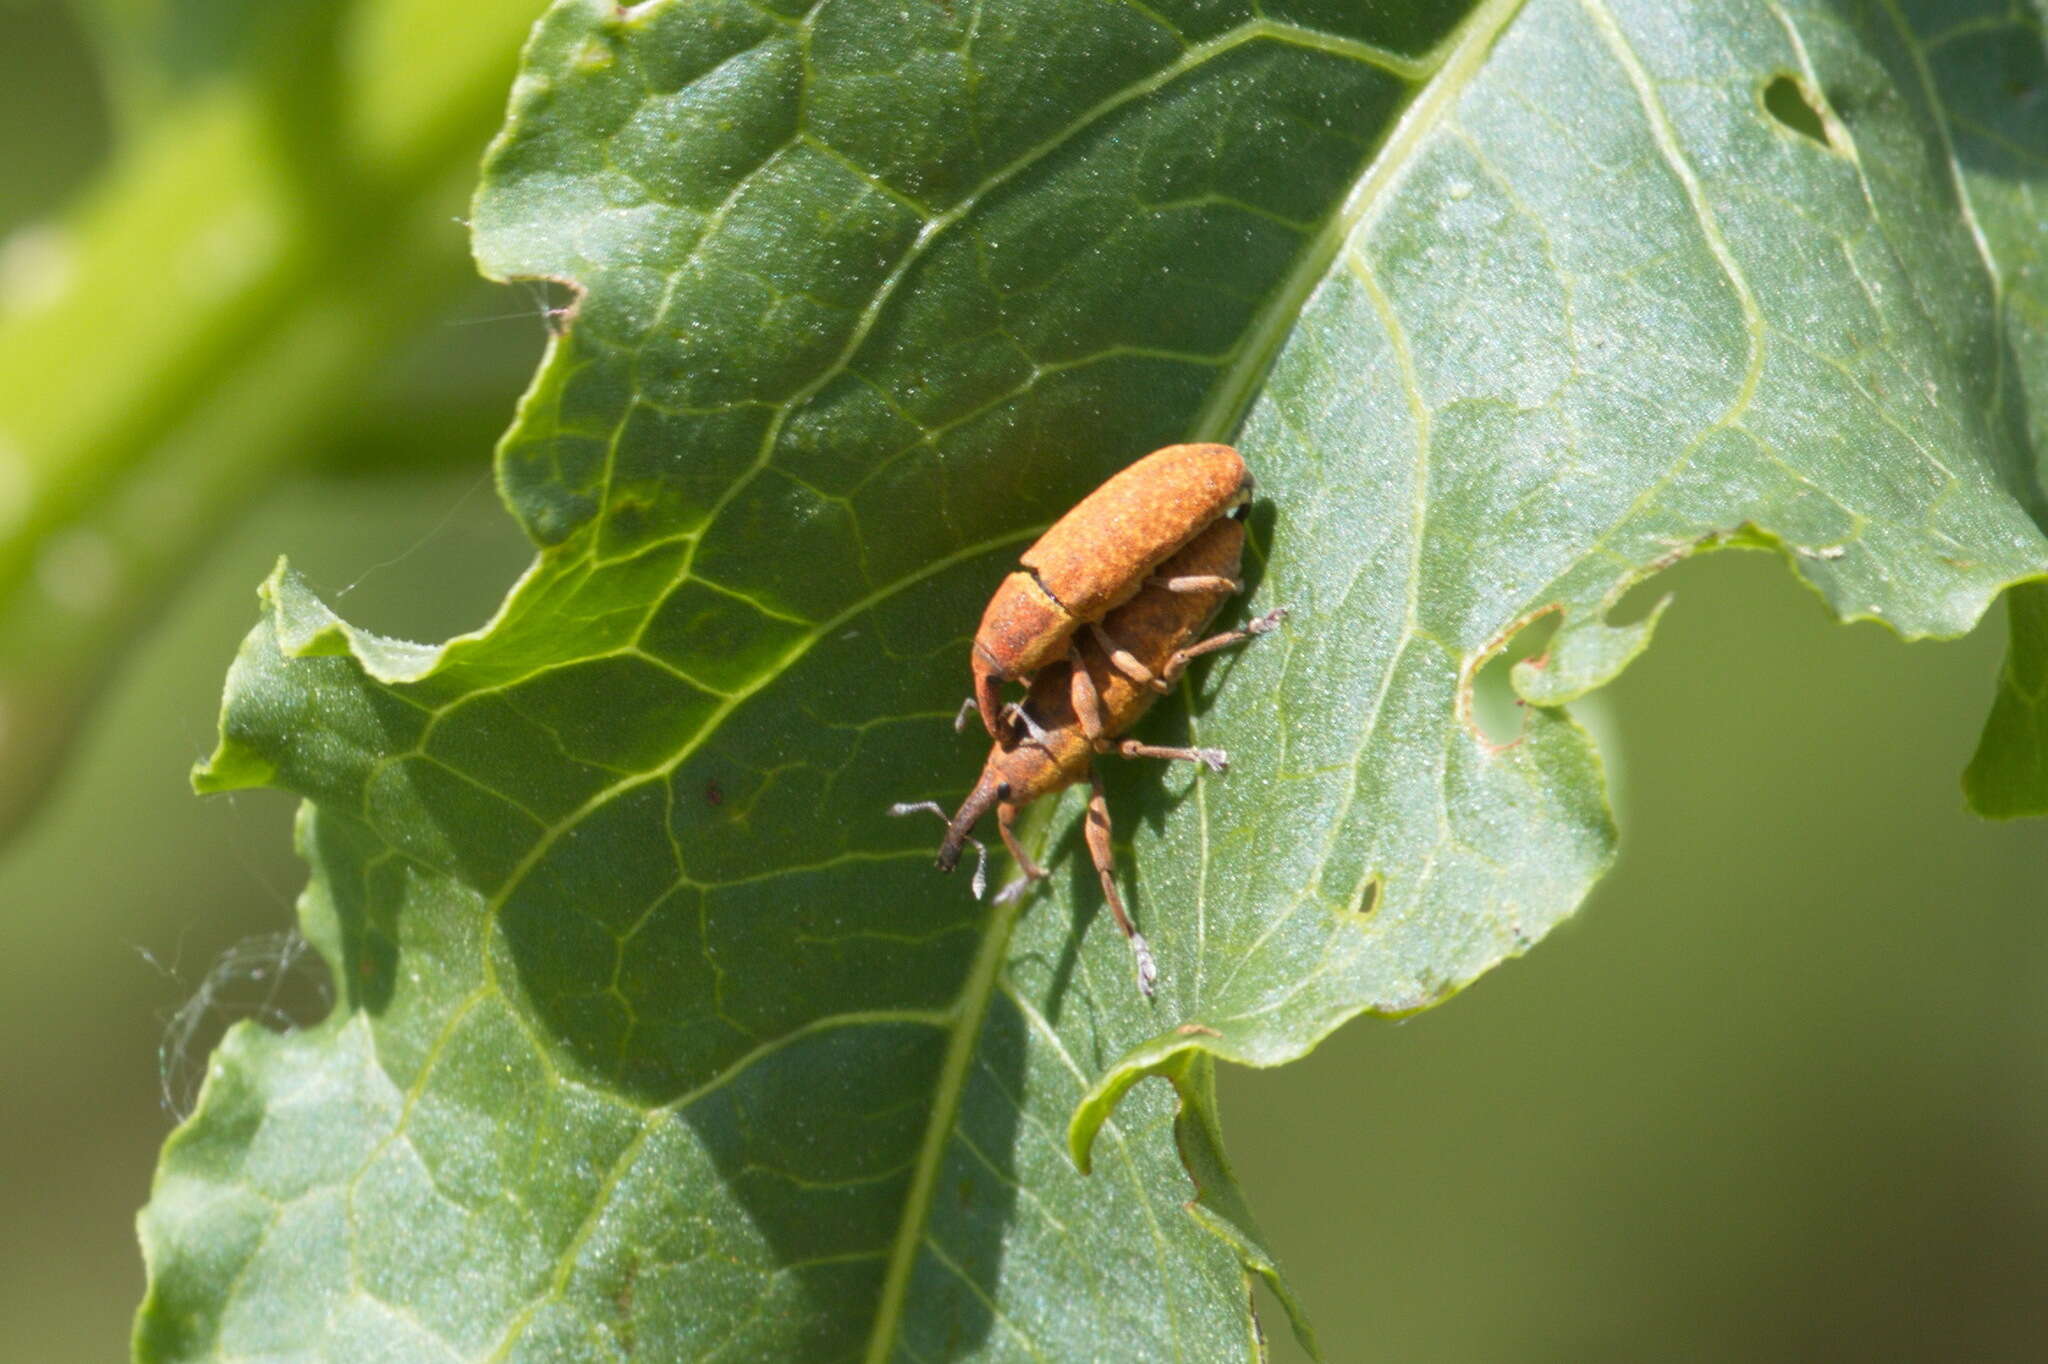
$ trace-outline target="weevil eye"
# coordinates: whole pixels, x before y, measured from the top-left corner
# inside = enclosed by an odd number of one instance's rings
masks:
[[[1011,788],[1010,784],[1006,782],[998,783],[996,790],[996,797],[998,801],[1008,801],[1011,796]]]
[[[1250,508],[1250,501],[1248,497],[1244,502],[1239,503],[1229,514],[1231,519],[1241,522],[1248,520]]]

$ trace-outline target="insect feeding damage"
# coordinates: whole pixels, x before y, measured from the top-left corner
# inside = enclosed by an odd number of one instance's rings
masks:
[[[1196,657],[1267,632],[1286,614],[1277,609],[1241,628],[1200,639],[1208,622],[1241,585],[1237,579],[1246,532],[1240,520],[1212,516],[1176,551],[1159,560],[1128,550],[1120,560],[1137,579],[1097,621],[1071,620],[1062,657],[1035,672],[1026,701],[1009,709],[1011,737],[997,737],[976,786],[950,820],[937,865],[950,871],[970,841],[986,857],[971,828],[993,807],[1005,846],[1024,874],[998,897],[1009,899],[1046,875],[1019,846],[1013,828],[1020,808],[1086,778],[1092,785],[1084,838],[1113,916],[1134,950],[1139,988],[1149,996],[1158,974],[1147,944],[1128,916],[1115,884],[1110,820],[1094,757],[1100,753],[1197,761],[1220,773],[1228,763],[1221,750],[1156,746],[1120,738]],[[1244,506],[1251,482],[1234,450],[1219,446],[1181,447],[1160,451],[1225,451],[1237,465],[1235,505]],[[893,806],[892,814],[928,809],[945,819],[945,811],[931,801]],[[1053,529],[1059,531],[1083,509],[1103,506],[1100,489]],[[1155,454],[1110,481],[1104,489],[1155,459]],[[981,894],[985,866],[978,861],[974,889]],[[1115,594],[1103,587],[1096,601]],[[1222,462],[1206,455],[1211,469]]]
[[[1008,746],[1020,737],[1016,728],[1004,724],[1000,690],[1004,681],[1027,681],[1040,669],[1066,657],[1077,631],[1134,597],[1153,570],[1225,514],[1249,502],[1253,481],[1236,449],[1219,443],[1165,446],[1114,475],[1061,518],[1021,556],[1022,569],[1008,575],[991,598],[976,635],[971,658],[975,698],[990,738]]]

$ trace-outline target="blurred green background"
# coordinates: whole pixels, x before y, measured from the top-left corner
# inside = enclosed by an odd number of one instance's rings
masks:
[[[1241,1178],[1315,1319],[1330,1360],[2018,1360],[2048,1357],[2048,829],[1983,824],[1964,814],[1956,776],[1974,744],[2003,646],[2000,621],[1957,644],[1904,646],[1876,626],[1838,627],[1774,559],[1722,553],[1665,575],[1678,600],[1650,653],[1589,708],[1616,781],[1623,860],[1571,926],[1443,1008],[1404,1022],[1360,1021],[1289,1069],[1223,1075],[1223,1109]],[[389,364],[380,399],[428,418],[356,436],[380,444],[373,475],[299,477],[274,490],[218,545],[127,657],[44,815],[0,859],[0,1035],[8,1040],[0,1148],[11,1230],[0,1253],[0,1354],[41,1364],[120,1359],[143,1278],[131,1226],[171,1119],[161,1089],[186,1095],[221,1024],[257,1008],[318,1008],[305,972],[274,994],[260,943],[209,985],[223,953],[286,927],[300,879],[282,795],[195,800],[185,770],[210,747],[222,674],[255,613],[254,587],[282,551],[357,622],[431,640],[481,623],[527,555],[489,487],[486,457],[544,337],[536,299],[479,285]],[[105,155],[108,126],[82,39],[61,8],[0,7],[0,235],[57,207]],[[1270,1310],[1276,1359],[1302,1358]],[[159,1051],[185,1019],[200,1025],[184,1050]]]

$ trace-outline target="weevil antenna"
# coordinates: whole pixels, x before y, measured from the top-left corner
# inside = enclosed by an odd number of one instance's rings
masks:
[[[977,862],[971,885],[976,900],[984,898],[987,881],[986,875],[987,853],[985,844],[968,834],[961,834],[957,842],[949,826],[948,842],[952,847],[953,863],[941,862],[949,871],[958,858],[960,842],[971,843],[977,851]],[[888,812],[895,816],[928,811],[944,821],[948,818],[943,808],[931,801],[893,803]]]

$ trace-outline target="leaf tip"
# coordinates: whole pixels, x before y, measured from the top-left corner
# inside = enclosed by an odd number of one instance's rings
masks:
[[[272,785],[276,776],[275,766],[229,738],[223,736],[212,755],[192,767],[189,777],[194,794],[208,795]]]

